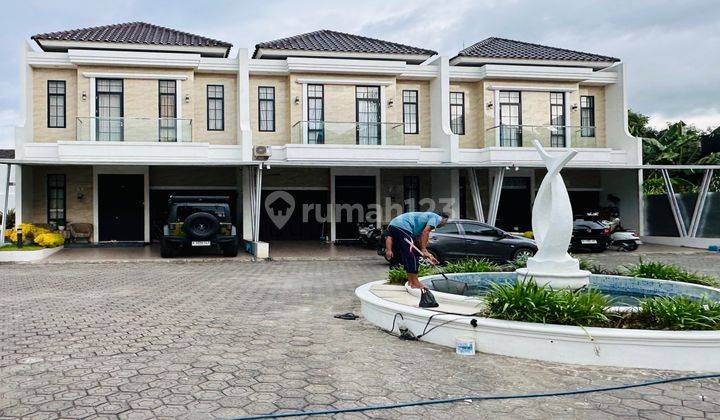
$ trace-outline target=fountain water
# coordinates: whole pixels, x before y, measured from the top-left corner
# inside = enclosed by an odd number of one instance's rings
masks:
[[[563,167],[578,153],[574,150],[569,150],[558,156],[549,155],[536,139],[534,145],[547,167],[547,173],[543,180],[536,196],[532,211],[532,227],[539,251],[527,261],[527,267],[516,270],[519,278],[531,278],[540,285],[547,285],[555,289],[584,287],[589,284],[590,272],[579,268],[579,261],[568,254],[568,250],[573,230],[573,213],[568,193],[560,172]]]

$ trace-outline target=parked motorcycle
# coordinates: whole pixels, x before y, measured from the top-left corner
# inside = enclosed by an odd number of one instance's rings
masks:
[[[610,242],[609,246],[624,251],[636,251],[641,243],[642,243],[638,235],[633,231],[622,228],[619,217],[610,221],[606,220],[601,222],[610,228]]]
[[[365,247],[370,248],[376,247],[378,244],[382,233],[381,229],[377,227],[376,223],[364,223],[360,222],[362,223],[358,223],[358,239],[361,244]]]

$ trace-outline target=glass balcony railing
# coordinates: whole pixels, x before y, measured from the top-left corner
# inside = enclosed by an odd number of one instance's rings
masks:
[[[192,142],[192,119],[161,118],[138,118],[126,117],[116,118],[94,117],[77,117],[77,141],[140,142]]]
[[[485,137],[485,143],[486,147],[498,146],[503,147],[532,147],[532,141],[537,140],[545,147],[567,147],[590,148],[599,147],[596,139],[595,127],[587,126],[582,127],[578,126],[564,126],[546,125],[542,126],[534,125],[499,125],[486,130]]]
[[[322,144],[345,145],[405,145],[403,123],[390,123],[386,122],[376,123],[348,122],[308,121],[301,121],[294,124],[291,129],[291,144]]]

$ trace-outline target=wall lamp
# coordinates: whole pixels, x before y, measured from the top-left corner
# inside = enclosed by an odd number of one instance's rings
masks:
[[[300,103],[300,99],[297,95],[296,97],[295,95],[294,102],[296,105]]]
[[[578,109],[578,104],[575,103],[574,105],[573,103],[571,107],[572,111],[577,111]]]
[[[494,105],[492,101],[490,101],[486,104],[486,108],[488,109],[492,109]]]
[[[189,93],[185,95],[185,103],[190,103],[191,98]]]
[[[81,95],[81,99],[83,102],[87,100],[87,94],[84,90]]]
[[[389,99],[387,102],[388,107],[393,107],[394,103],[394,100],[393,99]]]

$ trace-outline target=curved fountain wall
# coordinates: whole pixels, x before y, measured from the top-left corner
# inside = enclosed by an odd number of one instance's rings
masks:
[[[383,280],[362,285],[356,289],[356,294],[361,300],[363,315],[367,320],[383,329],[389,329],[398,313],[404,318],[403,323],[417,335],[421,334],[430,316],[434,315],[429,327],[449,322],[426,335],[421,340],[449,347],[455,347],[457,338],[473,338],[479,352],[554,362],[590,365],[661,369],[688,371],[720,371],[720,331],[668,331],[583,327],[542,324],[492,319],[475,316],[447,314],[391,301],[373,292],[373,288],[386,282]],[[666,281],[615,276],[601,276],[593,275],[590,281],[611,283],[629,289],[634,287],[638,291],[654,290],[659,294],[672,294],[679,293],[696,297],[705,296],[720,300],[720,290],[696,285]],[[478,299],[438,292],[434,295],[440,304],[465,305],[478,305]],[[494,276],[503,281],[515,273],[472,273],[447,275],[458,280],[465,276]],[[398,285],[399,290],[406,290]]]

